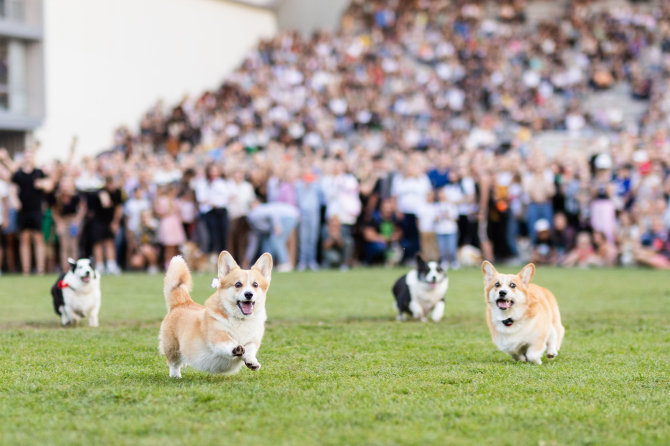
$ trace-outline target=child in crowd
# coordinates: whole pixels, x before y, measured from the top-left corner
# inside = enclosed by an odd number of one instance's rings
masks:
[[[435,226],[435,230],[440,257],[444,268],[459,269],[460,266],[457,258],[458,238],[458,215],[459,217],[458,207],[463,197],[460,187],[456,184],[450,184],[439,190]]]
[[[172,184],[159,187],[155,205],[155,214],[159,218],[158,233],[158,241],[163,245],[166,268],[173,256],[178,255],[178,250],[180,245],[186,242],[186,235],[182,223],[180,202],[177,197],[178,191],[177,186]]]

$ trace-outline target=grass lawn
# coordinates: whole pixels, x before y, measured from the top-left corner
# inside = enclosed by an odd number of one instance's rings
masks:
[[[555,291],[567,333],[559,357],[540,366],[516,362],[493,346],[486,326],[481,273],[478,269],[451,271],[445,318],[441,323],[395,323],[390,287],[402,270],[363,269],[344,272],[275,274],[268,298],[268,321],[266,335],[258,357],[263,366],[258,373],[245,369],[231,377],[210,375],[185,367],[182,380],[169,379],[167,366],[157,350],[158,327],[165,313],[161,276],[130,275],[103,278],[103,299],[99,328],[62,329],[51,308],[49,289],[55,277],[27,278],[5,275],[0,280],[0,440],[1,444],[126,445],[187,444],[455,444],[670,444],[670,274],[647,270],[574,270],[539,268],[534,281]],[[210,293],[208,276],[196,276],[194,296],[199,303]]]

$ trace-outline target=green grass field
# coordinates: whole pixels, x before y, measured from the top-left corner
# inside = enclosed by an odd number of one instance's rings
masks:
[[[119,445],[186,444],[254,444],[670,444],[670,278],[667,273],[644,270],[573,270],[540,268],[534,281],[555,291],[567,333],[558,359],[540,366],[516,362],[493,346],[486,325],[481,274],[478,268],[451,272],[445,319],[439,323],[395,323],[390,287],[402,270],[363,269],[345,272],[275,274],[268,298],[268,325],[258,358],[264,367],[257,373],[244,369],[234,377],[216,376],[185,368],[181,380],[170,379],[165,361],[157,352],[158,327],[165,312],[161,276],[131,275],[103,278],[103,300],[99,328],[61,328],[51,308],[49,289],[55,277],[30,278],[3,276],[0,280],[0,443],[30,445],[54,444]],[[196,276],[194,296],[199,303],[210,293],[208,276]]]

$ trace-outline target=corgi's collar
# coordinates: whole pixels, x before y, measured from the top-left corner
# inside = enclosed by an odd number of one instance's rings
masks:
[[[507,327],[511,326],[514,322],[515,321],[511,318],[507,318],[507,319],[501,321],[503,325],[507,326]]]

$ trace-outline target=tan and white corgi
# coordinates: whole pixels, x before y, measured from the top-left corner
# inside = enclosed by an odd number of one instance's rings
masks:
[[[542,364],[541,359],[546,350],[547,358],[552,359],[558,354],[564,335],[564,329],[555,297],[549,290],[530,282],[535,273],[535,265],[531,263],[522,268],[519,274],[499,274],[490,262],[484,261],[481,266],[484,277],[485,298],[487,303],[487,321],[493,342],[500,350],[509,354],[516,360]]]
[[[161,324],[159,338],[159,351],[166,356],[170,377],[180,378],[182,365],[189,365],[199,370],[215,373],[232,374],[237,372],[243,364],[252,370],[258,370],[261,366],[256,356],[264,334],[264,324],[266,320],[265,300],[270,283],[273,263],[270,253],[263,254],[249,271],[241,269],[229,253],[223,250],[218,259],[218,286],[214,294],[202,305],[195,303],[190,296],[192,281],[189,269],[183,258],[179,256],[172,258],[164,279],[164,292],[168,313]]]

